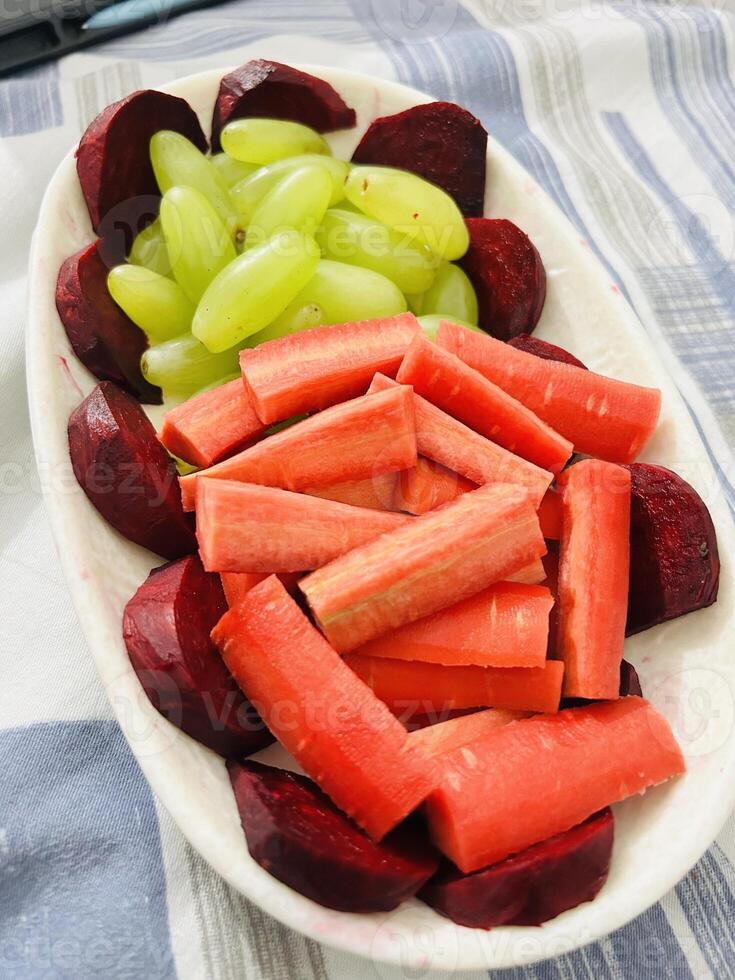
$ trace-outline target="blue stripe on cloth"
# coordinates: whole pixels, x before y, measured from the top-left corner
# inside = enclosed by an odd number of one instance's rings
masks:
[[[701,293],[690,312],[694,314],[691,324],[702,323],[716,319],[718,324],[710,323],[706,342],[716,356],[707,357],[700,332],[680,331],[685,340],[685,349],[678,351],[683,359],[696,348],[693,366],[698,369],[700,383],[706,383],[712,399],[731,403],[735,397],[735,270],[727,257],[723,255],[701,219],[671,190],[644,149],[635,137],[623,116],[618,113],[602,113],[611,134],[631,165],[669,211],[679,235],[697,262],[697,267],[688,266],[655,270],[665,276],[668,290],[672,281],[678,282],[678,291],[683,290],[694,275]],[[671,302],[671,318],[679,321],[687,319],[686,294],[677,302]],[[718,399],[718,390],[721,386],[722,392]],[[719,330],[712,330],[717,325],[721,326]]]
[[[678,356],[705,390],[711,403],[730,405],[735,397],[735,269],[721,253],[701,219],[672,191],[620,113],[602,113],[602,117],[621,151],[639,176],[657,196],[668,210],[681,237],[699,264],[695,267],[677,267],[669,270],[661,268],[640,273],[647,283],[655,313],[667,330],[667,334]],[[726,493],[731,510],[735,511],[735,489],[713,453],[695,413],[689,409]],[[694,275],[700,296],[687,312],[687,284]],[[708,328],[705,339],[699,332],[691,332],[691,327],[707,322]]]
[[[622,15],[638,23],[644,31],[648,47],[652,81],[661,109],[700,167],[707,175],[720,196],[732,210],[735,206],[735,171],[731,162],[731,148],[722,145],[731,142],[732,109],[723,108],[727,123],[715,134],[715,128],[702,122],[707,114],[702,111],[710,99],[720,106],[733,102],[733,80],[721,71],[713,71],[712,55],[704,47],[707,32],[699,30],[697,22],[686,17],[685,8],[677,9],[677,18],[671,19],[665,8],[658,10],[656,5],[622,4],[615,7]],[[699,55],[696,66],[686,66],[682,58],[677,58],[674,39],[686,30]],[[681,73],[689,67],[685,80]]]
[[[157,818],[152,795],[117,725],[100,720],[33,725],[0,732],[0,769],[3,785],[0,819],[0,976],[5,980],[60,978],[82,980],[114,975],[115,980],[166,980],[176,976],[169,937],[166,891]]]
[[[96,47],[94,51],[113,58],[158,59],[189,59],[223,51],[262,39],[285,34],[319,39],[347,45],[364,43],[369,39],[342,0],[311,0],[307,5],[301,0],[242,0],[224,5],[215,12],[206,8],[163,22],[144,31],[127,35]]]
[[[629,924],[613,933],[602,942],[590,945],[572,953],[528,967],[493,971],[491,980],[565,980],[588,977],[594,980],[667,980],[675,976],[677,980],[694,980],[683,951],[660,905],[656,905]]]
[[[723,303],[735,316],[735,274],[725,258],[719,251],[715,242],[708,233],[700,217],[688,208],[663,179],[650,157],[634,135],[623,115],[618,112],[602,112],[601,116],[621,150],[638,174],[670,210],[676,222],[679,231],[696,260],[705,267],[720,295]]]
[[[597,246],[565,187],[556,163],[542,141],[532,132],[525,117],[518,73],[511,48],[501,34],[480,27],[468,11],[460,8],[450,30],[435,36],[430,34],[420,43],[402,44],[386,38],[383,32],[394,0],[374,0],[368,5],[359,0],[350,0],[356,16],[361,17],[393,62],[398,79],[441,98],[457,102],[474,112],[489,131],[536,179],[584,237],[613,280],[629,300],[621,278]]]
[[[15,75],[13,78],[0,80],[0,136],[14,136],[30,134],[62,125],[64,120],[59,87],[58,64],[53,63]]]
[[[684,914],[693,932],[697,937],[701,951],[715,978],[731,977],[735,968],[735,939],[733,933],[733,924],[735,920],[735,872],[720,848],[715,844],[676,889]]]

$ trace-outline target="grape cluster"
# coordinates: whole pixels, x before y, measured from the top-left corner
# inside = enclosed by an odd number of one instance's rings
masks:
[[[387,167],[352,165],[334,157],[321,134],[297,122],[252,117],[231,122],[221,133],[223,152],[208,157],[183,135],[162,129],[150,141],[151,162],[162,197],[159,217],[136,236],[126,262],[110,270],[107,284],[112,298],[146,334],[150,344],[140,363],[146,380],[161,387],[168,399],[181,400],[236,375],[239,349],[316,326],[390,316],[410,309],[419,316],[431,337],[443,315],[474,328],[478,320],[477,298],[468,277],[455,262],[466,252],[469,239],[463,216],[452,198],[439,187],[411,173]]]

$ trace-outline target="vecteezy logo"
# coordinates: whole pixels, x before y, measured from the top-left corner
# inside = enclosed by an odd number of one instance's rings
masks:
[[[436,39],[448,33],[454,23],[458,13],[458,0],[371,0],[371,7],[376,26],[386,35],[392,39],[406,44],[419,43]]]

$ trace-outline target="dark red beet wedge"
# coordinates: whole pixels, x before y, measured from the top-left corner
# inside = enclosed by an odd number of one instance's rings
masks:
[[[74,352],[86,367],[99,379],[113,381],[146,403],[160,404],[162,400],[160,389],[149,384],[142,375],[140,368],[140,358],[147,345],[145,334],[123,312],[111,298],[106,285],[108,268],[100,253],[98,241],[65,260],[60,269],[56,287],[56,307]]]
[[[384,165],[410,171],[441,187],[452,196],[466,217],[479,217],[483,214],[486,162],[487,133],[480,121],[464,108],[450,102],[436,102],[417,106],[396,114],[374,119],[351,158],[355,163]]]
[[[330,84],[309,74],[280,63],[255,58],[222,77],[213,115],[211,140],[213,152],[220,149],[220,134],[223,127],[232,120],[248,117],[265,117],[299,122],[322,133],[355,126],[356,112],[346,104]]]
[[[708,606],[717,600],[720,567],[715,529],[707,507],[697,492],[677,474],[659,465],[636,463],[629,466],[632,476],[631,519],[631,557],[627,633],[631,635],[660,623]]]
[[[558,346],[525,333],[522,333],[508,341],[509,345],[544,359],[566,363],[587,370],[586,365],[569,352]]]
[[[546,293],[546,275],[540,255],[526,234],[510,221],[505,219],[469,218],[467,222],[470,238],[469,249],[459,263],[470,278],[477,295],[479,310],[479,325],[492,336],[506,341],[520,334],[532,332],[542,312]]]
[[[76,154],[78,175],[94,229],[105,239],[111,236],[125,239],[115,251],[129,247],[135,234],[157,213],[156,203],[159,193],[149,156],[149,143],[153,134],[162,129],[178,131],[204,152],[207,148],[207,142],[195,113],[185,100],[154,90],[140,90],[107,107],[90,124],[81,139]]]
[[[610,864],[614,832],[613,814],[609,808],[590,818],[584,823],[490,867],[465,875],[448,862],[444,862],[437,875],[418,893],[420,898],[442,915],[461,925],[476,928],[489,929],[502,925],[537,926],[578,905],[593,900],[606,881]]]
[[[643,693],[639,677],[635,667],[627,661],[623,660],[621,663],[620,676],[620,697],[633,696],[643,697]]]
[[[375,843],[360,829],[308,778],[250,761],[228,763],[228,769],[249,850],[254,860],[275,877],[303,895],[324,906],[347,912],[389,911],[416,893],[437,869],[437,855],[414,826],[397,828],[380,843]]]
[[[172,459],[158,440],[153,426],[137,402],[128,394],[109,382],[101,382],[71,414],[68,424],[69,447],[73,469],[77,480],[91,502],[105,519],[125,537],[166,558],[172,559],[197,551],[196,539],[188,517],[183,511],[176,469]]]
[[[161,714],[192,737],[226,757],[247,755],[274,741],[262,721],[236,685],[210,638],[210,633],[227,608],[219,576],[205,572],[198,556],[192,555],[155,569],[126,605],[123,618],[123,635],[131,662],[150,700]]]

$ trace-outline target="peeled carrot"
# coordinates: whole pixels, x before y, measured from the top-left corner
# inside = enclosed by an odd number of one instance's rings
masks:
[[[520,402],[451,353],[422,337],[416,337],[409,347],[396,377],[401,384],[412,385],[416,393],[512,453],[554,473],[559,472],[572,454],[573,445]]]
[[[408,523],[318,569],[301,581],[300,586],[325,635],[339,652],[352,651],[375,637],[467,598],[497,581],[507,581],[508,577],[542,556],[546,549],[535,511],[526,493],[516,486],[489,485],[465,494],[439,509],[419,517],[407,519]]]
[[[201,478],[242,481],[300,492],[310,487],[328,486],[339,482],[368,479],[386,472],[394,472],[416,465],[416,449],[413,394],[404,386],[375,395],[364,396],[336,405],[291,426],[208,469],[180,478],[184,509],[193,510],[196,503],[196,485]]]
[[[392,511],[401,509],[395,505],[396,488],[399,476],[399,472],[391,472],[372,476],[364,480],[336,483],[331,485],[305,489],[303,492],[310,495],[369,509]]]
[[[239,451],[262,435],[266,428],[257,416],[241,378],[232,381],[191,398],[166,413],[159,436],[160,441],[171,453],[190,464],[200,467],[209,467],[231,453]]]
[[[476,485],[432,460],[419,456],[415,467],[400,472],[397,477],[394,500],[400,509],[414,515],[421,515],[455,499],[465,493],[476,489]]]
[[[562,522],[562,512],[561,493],[555,489],[548,489],[539,506],[538,513],[539,520],[544,538],[548,540],[560,541]]]
[[[438,329],[437,343],[506,391],[573,443],[576,451],[618,463],[628,463],[635,460],[656,428],[661,406],[661,392],[657,389],[644,387],[609,378],[570,364],[541,358],[503,343],[494,338],[444,321]]]
[[[508,483],[525,487],[534,502],[538,503],[553,478],[551,473],[510,452],[444,411],[419,394],[414,393],[417,447],[419,454],[434,461],[477,485],[492,483]],[[380,392],[395,386],[399,383],[379,373],[373,377],[368,393]]]
[[[380,839],[421,803],[436,784],[436,773],[430,758],[408,742],[408,734],[400,723],[356,676],[315,629],[274,575],[253,588],[238,606],[224,615],[211,634],[231,674],[257,707],[269,729],[338,806],[344,810],[374,838]]]
[[[407,515],[370,510],[275,488],[225,480],[203,479],[197,494],[197,538],[203,563],[207,571],[228,572],[296,572],[317,568],[368,541],[412,521]]]
[[[227,603],[230,608],[238,604],[251,589],[268,577],[268,573],[223,572],[220,576]],[[282,573],[278,576],[288,592],[292,595],[296,592],[301,573]]]
[[[364,656],[355,653],[345,655],[345,661],[392,711],[399,712],[409,707],[428,713],[471,707],[492,707],[533,712],[554,712],[558,710],[561,693],[563,663],[548,660],[542,668],[500,668],[469,666],[456,666]]]
[[[404,313],[383,318],[321,327],[288,335],[242,351],[240,355],[241,372],[257,413],[264,422],[273,422],[299,414],[317,411],[363,394],[377,371],[394,375],[410,342],[422,330],[412,313]]]
[[[564,696],[593,699],[605,699],[618,697],[627,612],[630,550],[629,539],[631,487],[631,475],[627,468],[596,460],[583,460],[565,471],[558,480],[562,493],[562,529],[558,578],[558,629],[555,652],[565,661]]]
[[[656,785],[685,770],[684,759],[666,719],[641,697],[630,697],[515,721],[495,729],[441,758],[445,777],[426,805],[432,837],[439,848],[465,873],[485,867],[578,824],[600,809]]]
[[[547,587],[504,582],[494,585],[480,593],[454,605],[369,642],[356,652],[363,655],[457,666],[468,665],[500,667],[544,667],[548,643],[549,613],[554,601]]]

